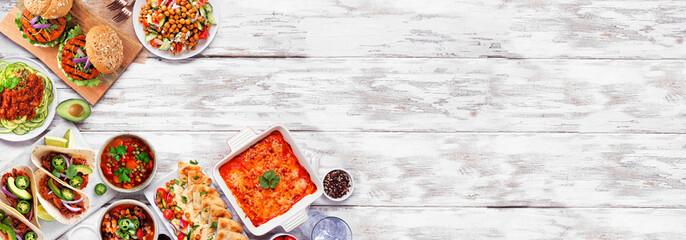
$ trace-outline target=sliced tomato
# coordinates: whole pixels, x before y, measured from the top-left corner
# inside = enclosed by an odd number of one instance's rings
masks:
[[[208,36],[208,30],[210,25],[207,25],[200,34],[199,37],[199,39],[206,39]]]
[[[163,188],[158,188],[156,194],[156,196],[161,197],[165,196],[167,195],[167,191]]]
[[[177,240],[184,240],[186,236],[183,232],[180,232],[177,237]]]
[[[173,198],[172,195],[168,193],[166,197],[165,198],[165,202],[170,203],[174,200],[174,196]]]
[[[174,218],[174,214],[172,210],[168,209],[165,209],[163,213],[164,218],[169,219],[167,220],[172,220]]]
[[[198,6],[197,7],[203,6],[204,4],[208,2],[208,0],[198,0]]]

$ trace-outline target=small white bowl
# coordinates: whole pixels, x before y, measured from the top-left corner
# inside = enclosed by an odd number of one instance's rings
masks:
[[[97,159],[96,166],[103,182],[107,185],[108,189],[112,189],[118,192],[125,193],[132,193],[137,192],[146,188],[152,181],[156,173],[157,168],[159,159],[153,146],[150,142],[143,137],[135,134],[126,133],[116,135],[108,139],[99,149],[97,153]],[[105,177],[101,167],[101,158],[105,147],[113,140],[118,137],[126,137],[124,136],[134,137],[142,140],[145,144],[149,146],[154,157],[153,162],[153,167],[152,172],[149,178],[139,186],[130,189],[126,189],[115,186]]]
[[[355,183],[354,185],[354,180],[350,172],[342,168],[335,168],[326,172],[326,173],[322,178],[322,184],[325,185],[324,181],[325,181],[327,175],[331,172],[336,170],[340,170],[342,171],[349,176],[350,182],[350,186],[349,190],[345,195],[340,198],[334,198],[326,194],[326,190],[324,190],[324,194],[329,200],[338,202],[343,201],[350,197],[351,196],[354,189]]]
[[[274,235],[269,239],[272,240],[273,240],[278,237],[282,237],[289,236],[295,238],[297,240],[299,239],[293,235],[285,233],[278,233]]]
[[[100,240],[106,240],[102,238],[101,228],[104,217],[107,212],[113,208],[123,204],[132,204],[141,207],[145,211],[146,211],[153,222],[154,228],[154,236],[153,240],[157,240],[160,230],[155,217],[150,209],[144,204],[136,200],[124,199],[125,200],[120,200],[113,203],[105,209],[105,211],[100,215],[98,223],[95,230],[98,235]],[[87,240],[92,240],[91,238]]]

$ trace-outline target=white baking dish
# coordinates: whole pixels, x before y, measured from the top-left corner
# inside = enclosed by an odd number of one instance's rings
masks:
[[[213,169],[213,175],[216,182],[220,187],[244,224],[251,233],[257,236],[261,236],[279,226],[283,227],[286,232],[289,232],[297,227],[306,221],[308,217],[307,212],[307,207],[320,197],[323,193],[323,187],[321,179],[317,175],[317,170],[313,169],[309,162],[296,145],[288,130],[284,127],[280,125],[276,125],[260,133],[256,133],[252,128],[246,127],[226,141],[230,149],[230,153],[215,165]],[[285,140],[291,147],[300,164],[306,169],[317,188],[316,192],[305,197],[299,201],[287,212],[257,227],[248,219],[243,211],[238,204],[234,196],[228,188],[225,183],[219,172],[219,168],[227,162],[270,134],[275,131],[279,131]]]

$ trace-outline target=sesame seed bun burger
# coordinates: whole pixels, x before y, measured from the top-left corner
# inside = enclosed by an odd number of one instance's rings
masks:
[[[60,68],[70,81],[80,86],[85,86],[92,87],[97,86],[101,81],[97,78],[102,74],[108,74],[114,72],[121,66],[123,59],[123,44],[117,33],[109,27],[101,26],[92,27],[85,36],[79,25],[70,30],[64,40],[61,44],[57,56]]]
[[[73,4],[73,0],[23,0],[25,9],[22,12],[17,14],[17,18],[15,19],[15,23],[19,29],[23,33],[23,37],[30,43],[35,46],[46,47],[53,47],[58,45],[65,36],[67,24],[71,21],[71,16],[69,13]]]

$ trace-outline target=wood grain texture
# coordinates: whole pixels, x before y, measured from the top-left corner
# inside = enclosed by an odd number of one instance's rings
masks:
[[[111,86],[134,60],[143,47],[138,41],[117,28],[108,23],[105,19],[95,14],[91,8],[80,0],[75,0],[71,10],[72,20],[71,24],[79,25],[86,34],[91,27],[101,25],[105,25],[116,31],[122,41],[124,49],[121,67],[113,73],[100,76],[102,83],[94,87],[89,87],[79,86],[69,81],[67,77],[59,68],[59,62],[57,58],[59,47],[39,47],[31,45],[28,41],[23,38],[15,23],[15,18],[24,8],[21,0],[16,5],[4,18],[0,24],[0,31],[14,42],[30,52],[39,59],[70,87],[76,91],[92,105],[95,105]]]
[[[634,59],[686,59],[686,49],[683,44],[686,33],[682,28],[686,22],[686,4],[681,1],[664,0],[650,1],[637,0],[619,1],[579,1],[571,0],[549,1],[522,0],[514,1],[492,1],[488,0],[468,1],[439,0],[423,1],[402,0],[398,1],[368,0],[297,0],[284,2],[279,0],[260,0],[256,1],[216,1],[217,6],[222,9],[222,26],[216,39],[203,54],[207,56],[333,57],[415,57],[464,58],[496,57],[517,58],[589,58]],[[0,2],[0,13],[7,13],[15,0]],[[1,52],[5,56],[23,55],[16,48]],[[0,45],[6,44],[6,40],[0,38]]]
[[[179,131],[216,131],[237,130],[246,125],[264,128],[275,123],[285,123],[291,130],[449,132],[576,132],[599,133],[682,133],[686,131],[683,119],[686,114],[686,71],[686,62],[681,60],[660,61],[564,60],[428,59],[254,59],[208,58],[176,62],[152,60],[144,65],[134,63],[122,77],[127,80],[118,82],[102,100],[105,104],[95,106],[93,115],[79,126],[84,130]]]

